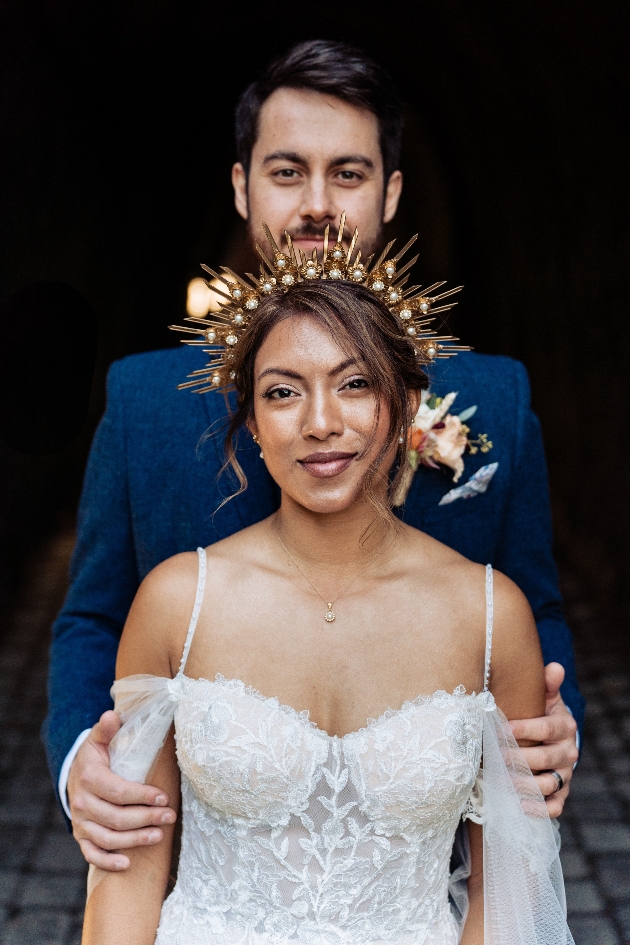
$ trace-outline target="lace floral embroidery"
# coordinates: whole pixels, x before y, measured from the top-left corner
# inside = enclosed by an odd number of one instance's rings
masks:
[[[448,904],[449,862],[455,831],[476,778],[481,750],[482,707],[480,697],[467,695],[463,689],[414,700],[342,738],[330,737],[302,714],[239,683],[218,677],[215,682],[187,679],[175,714],[178,757],[182,773],[184,831],[177,886],[164,906],[157,943],[222,943],[294,942],[324,945],[376,942],[455,945],[459,933]]]

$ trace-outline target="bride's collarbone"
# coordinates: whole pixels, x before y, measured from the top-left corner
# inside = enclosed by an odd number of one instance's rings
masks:
[[[260,649],[307,652],[312,648],[316,651],[334,651],[348,656],[369,646],[371,652],[423,654],[423,660],[460,661],[463,666],[485,647],[485,612],[480,608],[476,612],[437,600],[392,597],[385,599],[357,594],[328,601],[307,593],[268,597],[264,595],[232,594],[224,591],[205,600],[198,622],[191,653],[202,648],[210,654],[218,654],[222,649],[243,646],[250,652]],[[330,605],[335,618],[328,620]]]
[[[376,575],[349,588],[344,587],[345,580],[338,575],[324,581],[319,575],[313,575],[315,587],[303,586],[293,581],[277,581],[260,578],[252,580],[228,580],[208,587],[199,620],[199,627],[206,623],[224,632],[235,632],[240,626],[268,625],[275,629],[289,628],[293,634],[297,627],[309,628],[313,624],[324,620],[331,603],[335,617],[332,629],[341,631],[342,622],[345,630],[352,627],[381,629],[384,625],[395,631],[397,624],[406,631],[411,621],[421,613],[423,624],[429,631],[438,624],[443,630],[450,625],[455,633],[459,628],[468,635],[471,621],[483,623],[485,611],[479,606],[478,614],[471,611],[469,598],[462,594],[461,601],[449,586],[439,587],[422,581],[388,580]]]
[[[352,729],[351,719],[375,717],[417,697],[463,685],[469,692],[480,688],[485,646],[485,612],[482,606],[471,608],[465,594],[459,602],[446,581],[433,588],[428,580],[372,581],[352,589],[333,602],[334,622],[325,620],[329,602],[319,598],[311,588],[299,586],[295,581],[268,579],[259,568],[232,568],[224,558],[217,569],[209,565],[206,592],[186,668],[187,676],[212,680],[218,675],[241,681],[266,696],[299,710],[308,709],[313,720],[325,730]]]
[[[416,613],[407,614],[399,621],[376,620],[368,626],[357,624],[341,609],[334,623],[328,624],[316,608],[314,612],[281,614],[248,614],[246,619],[226,624],[219,620],[198,627],[186,667],[187,676],[213,680],[219,675],[229,680],[237,680],[266,697],[274,698],[298,711],[308,710],[311,720],[330,734],[343,734],[363,727],[368,718],[377,718],[389,709],[398,710],[404,703],[440,690],[451,692],[462,684],[467,692],[478,691],[482,684],[483,666],[483,646],[470,633],[465,637],[434,625],[424,626]]]

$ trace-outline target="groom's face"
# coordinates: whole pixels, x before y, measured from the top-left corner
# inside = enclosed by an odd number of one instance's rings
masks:
[[[295,245],[309,255],[314,246],[321,250],[324,230],[327,224],[331,224],[331,239],[336,237],[339,218],[343,210],[348,214],[344,242],[349,242],[355,227],[359,229],[361,250],[365,258],[380,245],[382,226],[395,215],[402,184],[402,174],[396,170],[385,183],[377,120],[373,112],[353,106],[335,97],[305,90],[281,88],[268,97],[261,110],[257,140],[252,151],[249,178],[240,163],[233,166],[236,209],[247,222],[251,239],[267,247],[262,222],[266,222],[279,245],[285,248],[284,231],[289,231]]]

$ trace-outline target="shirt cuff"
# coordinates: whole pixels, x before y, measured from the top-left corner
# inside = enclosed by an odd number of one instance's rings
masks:
[[[58,791],[61,804],[64,811],[69,819],[72,819],[67,796],[67,785],[71,766],[80,748],[91,732],[90,727],[80,733],[67,755],[62,765],[58,782]]]
[[[575,738],[576,742],[576,746],[579,753],[581,749],[580,738],[580,734],[579,729],[576,732]],[[573,716],[573,714],[569,706],[565,702],[565,707],[569,713]],[[576,761],[573,766],[574,771],[578,763],[578,761]]]

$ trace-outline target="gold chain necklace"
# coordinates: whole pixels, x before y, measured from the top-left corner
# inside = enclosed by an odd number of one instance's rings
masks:
[[[274,529],[279,542],[287,555],[305,579],[316,593],[326,604],[328,609],[324,615],[325,622],[331,623],[336,619],[336,615],[332,609],[334,604],[345,594],[352,585],[365,571],[382,549],[376,552],[361,569],[350,581],[337,596],[333,601],[329,601],[321,593],[300,566],[298,562],[285,545],[280,536],[276,519],[274,519]]]

